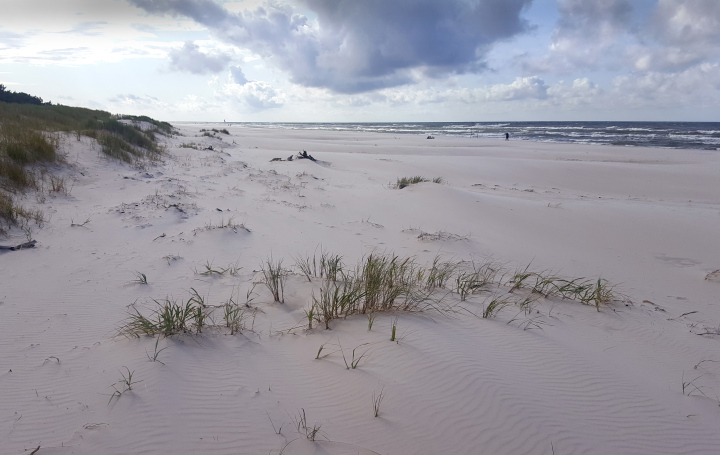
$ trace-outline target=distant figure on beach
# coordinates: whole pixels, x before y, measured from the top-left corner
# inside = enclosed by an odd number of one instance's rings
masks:
[[[506,141],[509,140],[509,134],[507,131],[505,134],[505,139]]]

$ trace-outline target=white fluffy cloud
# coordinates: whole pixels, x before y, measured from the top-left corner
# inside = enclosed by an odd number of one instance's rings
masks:
[[[169,65],[169,70],[180,71],[184,71],[196,74],[208,74],[219,73],[225,69],[232,59],[231,55],[218,52],[214,53],[203,53],[197,44],[187,41],[181,48],[171,50],[168,55],[170,60]]]
[[[239,104],[243,110],[258,111],[282,107],[286,100],[284,93],[265,81],[246,81],[243,83],[237,83],[235,77],[235,72],[233,72],[227,83],[223,84],[219,89],[218,94],[223,98]]]
[[[698,106],[717,105],[720,101],[720,64],[703,63],[689,68],[680,72],[650,72],[617,77],[613,82],[613,92],[616,97],[614,103],[636,107],[659,106]]]
[[[548,73],[568,73],[584,69],[597,70],[682,71],[692,66],[717,59],[720,54],[720,3],[716,0],[660,0],[649,10],[640,12],[635,9],[638,5],[627,0],[558,0],[560,17],[552,34],[552,40],[546,56],[525,61],[525,71]]]
[[[666,71],[683,70],[693,65],[717,59],[720,54],[720,2],[713,0],[659,0],[655,10],[648,20],[644,33],[647,39],[634,54],[636,68],[640,70],[657,70]]]
[[[579,69],[596,69],[606,67],[617,67],[624,57],[626,46],[631,39],[632,19],[632,7],[628,0],[558,0],[560,17],[552,34],[548,55],[537,58],[529,58],[524,61],[524,66],[527,72],[560,73],[572,73]]]

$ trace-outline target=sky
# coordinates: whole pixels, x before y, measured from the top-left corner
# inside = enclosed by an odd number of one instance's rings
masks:
[[[0,82],[10,90],[31,93],[53,103],[101,109],[114,113],[145,115],[168,121],[327,122],[510,121],[720,121],[720,0],[153,0],[0,0]]]

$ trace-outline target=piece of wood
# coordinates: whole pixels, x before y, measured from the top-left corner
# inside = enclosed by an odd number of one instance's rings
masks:
[[[14,251],[22,249],[33,248],[37,242],[36,240],[34,240],[15,246],[6,246],[0,245],[0,250],[9,250]]]

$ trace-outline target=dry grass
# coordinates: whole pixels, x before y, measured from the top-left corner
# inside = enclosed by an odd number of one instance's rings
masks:
[[[146,121],[154,127],[144,130],[119,121],[122,117],[114,116],[108,112],[57,105],[20,104],[0,102],[0,191],[4,194],[0,204],[0,234],[7,233],[9,228],[30,220],[43,218],[36,213],[30,213],[15,203],[14,195],[29,190],[44,191],[46,184],[46,173],[47,165],[63,161],[58,152],[62,133],[74,133],[79,141],[82,135],[97,139],[104,154],[130,163],[145,159],[155,160],[163,153],[163,149],[157,145],[155,133],[170,134],[173,128],[168,124],[145,117],[131,117],[132,121]],[[50,176],[48,192],[69,195],[71,188],[62,177]]]

